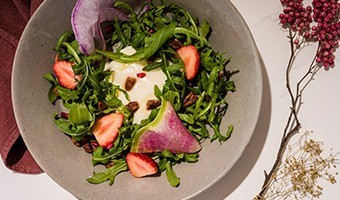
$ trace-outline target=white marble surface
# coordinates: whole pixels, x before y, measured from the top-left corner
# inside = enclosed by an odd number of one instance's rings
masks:
[[[199,199],[251,200],[259,190],[264,178],[263,170],[271,168],[289,111],[289,98],[284,85],[284,73],[289,54],[289,45],[286,38],[286,32],[278,26],[278,15],[282,8],[278,0],[254,0],[250,1],[240,0],[232,0],[248,24],[253,34],[264,63],[265,72],[263,110],[262,108],[260,119],[253,137],[245,152],[233,168],[222,180],[196,198]],[[325,152],[329,152],[332,147],[336,151],[340,151],[340,95],[339,91],[340,81],[340,54],[338,49],[336,62],[338,66],[328,71],[320,70],[305,92],[303,98],[304,103],[301,112],[302,131],[313,130],[315,139],[323,141]],[[9,170],[0,161],[0,199],[9,200],[21,199],[26,200],[75,200],[76,198],[59,186],[45,174],[37,175],[28,175],[16,174]],[[316,47],[312,46],[305,50],[306,54],[301,55],[303,59],[298,59],[292,73],[298,76],[308,65]],[[324,190],[321,199],[332,200],[339,199],[340,193],[340,183],[333,185],[327,183],[322,183]]]

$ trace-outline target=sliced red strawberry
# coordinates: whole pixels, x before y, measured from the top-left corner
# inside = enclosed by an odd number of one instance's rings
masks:
[[[81,76],[79,75],[75,76],[74,72],[72,68],[72,63],[65,61],[56,61],[54,64],[53,69],[55,74],[59,81],[60,85],[64,87],[73,90],[71,89],[75,89],[78,83],[77,81],[81,80]]]
[[[200,57],[198,52],[196,48],[192,45],[188,45],[190,46],[184,46],[177,50],[177,52],[184,63],[185,71],[185,75],[187,80],[192,80],[197,75],[199,68],[200,61]]]
[[[156,162],[149,156],[145,154],[140,153],[130,152],[126,157],[126,161],[131,174],[135,177],[139,178],[142,177],[155,174],[159,171],[158,170]]]
[[[117,137],[119,133],[119,128],[122,126],[124,117],[122,114],[118,113],[111,113],[113,114],[106,115],[102,117],[97,120],[96,121],[92,129],[93,133],[99,144],[101,146],[105,148],[109,148],[112,147],[112,144]]]

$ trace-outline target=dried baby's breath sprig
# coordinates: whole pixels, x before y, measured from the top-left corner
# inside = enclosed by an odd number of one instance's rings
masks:
[[[301,136],[298,141],[288,146],[285,156],[285,158],[279,167],[277,173],[275,174],[267,187],[267,192],[262,197],[258,196],[257,199],[273,200],[274,199],[306,199],[320,198],[323,189],[321,185],[319,185],[320,180],[323,179],[332,184],[336,183],[336,177],[338,174],[335,167],[340,164],[340,160],[337,156],[332,154],[326,155],[323,154],[323,146],[322,142],[313,140],[310,136],[311,132],[307,132]]]

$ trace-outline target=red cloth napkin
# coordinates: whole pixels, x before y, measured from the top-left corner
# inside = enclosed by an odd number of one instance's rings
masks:
[[[31,174],[35,174],[42,173],[42,170],[34,160],[26,147],[17,127],[12,108],[11,93],[11,74],[14,55],[18,42],[26,24],[34,12],[43,0],[0,0],[0,6],[1,10],[0,17],[0,93],[0,154],[6,166],[10,169],[17,172]]]

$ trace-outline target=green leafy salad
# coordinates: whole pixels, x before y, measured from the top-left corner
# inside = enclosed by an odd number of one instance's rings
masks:
[[[71,18],[72,30],[61,35],[54,49],[57,53],[53,67],[53,73],[48,73],[43,77],[52,84],[48,94],[49,101],[54,104],[59,101],[66,111],[54,115],[54,120],[59,129],[70,138],[76,146],[83,147],[86,152],[91,153],[93,165],[104,165],[103,171],[94,173],[87,181],[96,184],[108,181],[113,184],[116,176],[123,171],[129,171],[136,178],[156,175],[165,171],[169,183],[175,187],[181,183],[172,166],[182,163],[198,162],[202,142],[225,141],[229,138],[234,128],[231,124],[224,133],[219,128],[228,107],[226,95],[235,90],[234,82],[230,80],[231,73],[225,68],[229,61],[221,53],[214,51],[208,40],[212,30],[207,21],[200,22],[177,4],[167,4],[163,2],[138,1],[137,5],[130,5],[122,1],[100,0],[78,0],[73,10]]]

